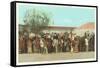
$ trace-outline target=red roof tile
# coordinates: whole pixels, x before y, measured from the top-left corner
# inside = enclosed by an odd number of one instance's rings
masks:
[[[84,24],[77,29],[95,29],[95,23],[91,22]]]

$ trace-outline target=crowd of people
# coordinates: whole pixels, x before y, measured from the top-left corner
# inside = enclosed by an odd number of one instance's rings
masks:
[[[39,53],[43,54],[52,53],[67,52],[76,52],[74,53],[81,52],[94,51],[95,47],[94,44],[95,46],[95,35],[94,33],[90,33],[86,32],[85,31],[84,36],[79,36],[75,33],[70,32],[69,34],[68,32],[62,33],[55,33],[57,32],[53,33],[55,32],[49,33],[47,33],[35,34],[31,32],[32,33],[28,33],[22,32],[24,33],[19,33],[19,53]]]

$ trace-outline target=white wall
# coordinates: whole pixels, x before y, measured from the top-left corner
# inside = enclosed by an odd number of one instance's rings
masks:
[[[61,33],[64,32],[62,33],[66,32],[70,32],[70,30],[65,30],[67,29],[63,30],[65,29],[58,30],[60,29],[49,29],[51,30],[47,29],[49,30],[43,30],[43,32],[49,33],[47,32],[52,33],[52,32],[56,33],[54,32],[59,33]]]
[[[13,68],[8,64],[10,64],[10,60],[9,62],[10,58],[10,4],[11,0],[0,0],[0,68]],[[100,68],[99,65],[100,67],[100,61],[99,62],[89,63],[84,63],[70,64],[57,65],[53,65],[41,66],[35,66],[34,68]],[[84,4],[89,5],[98,5],[100,7],[100,0],[25,0],[28,1],[36,1],[41,2],[39,1],[43,2],[60,3],[75,4],[82,4],[86,5]],[[98,32],[99,34],[99,42],[100,40],[100,31]],[[99,49],[98,48],[99,52],[98,50],[99,53],[100,51],[100,46],[98,47]],[[32,66],[30,67],[25,67],[28,68],[32,68],[34,67]],[[99,25],[99,30],[100,28],[100,23],[98,23]],[[100,57],[100,53],[99,54],[99,58]],[[100,14],[99,17],[100,19]],[[100,12],[100,8],[99,9]],[[100,58],[98,59],[100,60]],[[100,42],[99,43],[100,45]]]

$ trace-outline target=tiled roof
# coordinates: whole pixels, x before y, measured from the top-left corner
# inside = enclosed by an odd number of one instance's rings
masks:
[[[95,29],[95,23],[90,22],[85,24],[84,24],[77,29]]]

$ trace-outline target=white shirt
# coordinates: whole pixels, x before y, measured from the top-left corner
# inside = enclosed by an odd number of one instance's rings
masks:
[[[44,47],[44,44],[42,40],[40,40],[40,46],[43,47]]]
[[[88,40],[89,39],[85,38],[85,45],[88,46]]]

